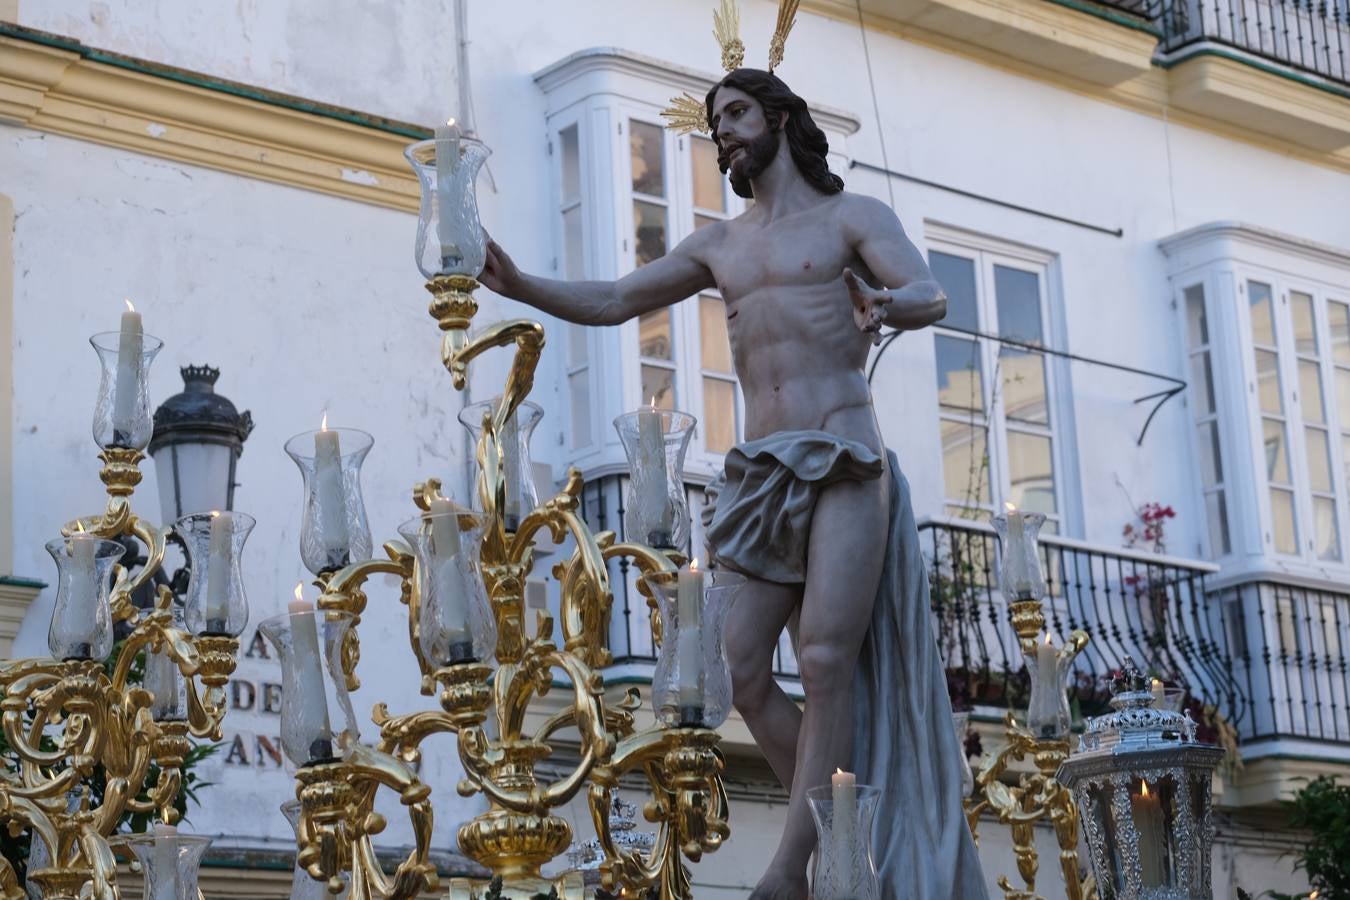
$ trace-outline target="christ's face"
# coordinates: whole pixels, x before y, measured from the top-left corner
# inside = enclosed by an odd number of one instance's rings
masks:
[[[761,104],[746,92],[728,86],[718,90],[714,101],[711,122],[714,137],[719,149],[719,168],[730,177],[733,187],[740,196],[751,197],[750,182],[765,170],[775,157],[779,147],[779,131],[770,126]]]

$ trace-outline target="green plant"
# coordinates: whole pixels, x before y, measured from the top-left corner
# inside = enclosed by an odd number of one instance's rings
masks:
[[[1291,804],[1290,827],[1307,830],[1310,836],[1307,844],[1296,853],[1295,870],[1304,869],[1319,900],[1350,900],[1350,785],[1339,784],[1335,776],[1323,775],[1309,782],[1296,794]],[[1290,895],[1268,892],[1278,900],[1296,900],[1307,895]]]

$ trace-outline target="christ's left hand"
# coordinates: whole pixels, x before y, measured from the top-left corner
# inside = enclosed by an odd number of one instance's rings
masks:
[[[859,330],[869,335],[874,344],[880,344],[882,337],[880,331],[883,324],[887,305],[892,301],[887,292],[875,289],[866,284],[850,268],[844,268],[843,277],[850,294],[855,322]]]

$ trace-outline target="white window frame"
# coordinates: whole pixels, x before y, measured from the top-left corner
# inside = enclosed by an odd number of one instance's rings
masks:
[[[1201,355],[1208,357],[1214,409],[1202,414],[1192,398],[1185,400],[1189,412],[1192,470],[1201,476],[1195,479],[1198,490],[1200,519],[1205,524],[1198,529],[1204,558],[1216,560],[1231,557],[1240,540],[1232,525],[1235,496],[1235,472],[1231,452],[1232,444],[1227,431],[1229,424],[1225,409],[1226,379],[1221,377],[1227,362],[1219,330],[1222,326],[1221,317],[1215,316],[1216,278],[1206,273],[1197,273],[1177,280],[1173,301],[1180,314],[1183,345],[1186,360],[1185,375],[1189,389],[1196,390],[1192,360]],[[1205,344],[1192,346],[1190,339],[1186,292],[1195,286],[1201,290],[1207,332]],[[1199,444],[1199,430],[1209,424],[1217,431],[1218,457],[1215,461],[1219,476],[1213,484],[1204,483],[1201,455],[1206,451]],[[1208,498],[1212,493],[1223,496],[1222,524],[1228,543],[1226,550],[1215,546],[1208,519]]]
[[[594,192],[589,186],[588,165],[593,154],[586,139],[586,122],[582,110],[575,109],[553,117],[549,122],[548,151],[551,161],[552,186],[551,195],[554,201],[553,232],[554,259],[552,268],[556,278],[590,278],[592,269],[589,218],[593,216]],[[568,323],[563,325],[563,382],[559,391],[567,414],[570,452],[585,452],[597,445],[596,399],[594,382],[597,374],[595,346],[589,328]],[[576,131],[579,172],[577,197],[564,197],[564,160],[562,134],[573,127]],[[575,207],[581,210],[580,273],[568,273],[568,247],[563,215]],[[574,428],[577,417],[571,389],[573,378],[586,377],[585,397],[587,429]],[[580,347],[579,357],[572,352],[575,345]]]

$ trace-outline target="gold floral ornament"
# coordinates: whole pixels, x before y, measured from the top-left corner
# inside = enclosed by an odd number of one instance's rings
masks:
[[[744,45],[739,36],[739,10],[735,0],[721,0],[720,8],[714,11],[714,33],[722,52],[722,64],[725,71],[730,72],[742,67],[744,59]],[[667,127],[680,134],[698,131],[710,135],[712,130],[707,118],[706,104],[687,92],[672,99],[670,106],[660,114],[667,119]],[[768,69],[770,73],[783,61],[786,41],[795,23],[800,0],[780,0],[775,31],[770,42]]]

